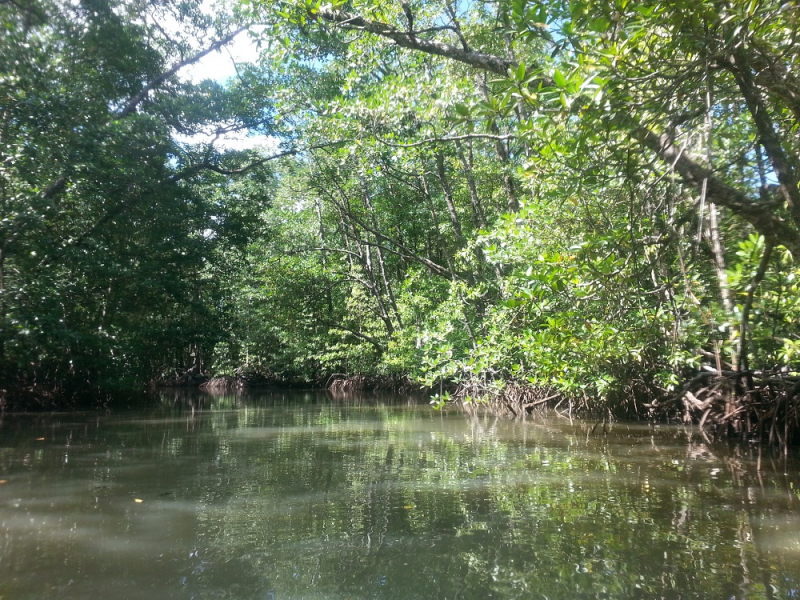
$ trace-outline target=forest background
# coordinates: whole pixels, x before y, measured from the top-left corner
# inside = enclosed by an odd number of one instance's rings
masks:
[[[214,374],[318,385],[332,380],[415,383],[435,390],[434,403],[485,399],[516,413],[547,405],[608,415],[670,416],[786,442],[797,427],[800,360],[800,135],[800,8],[774,0],[614,1],[525,1],[244,0],[231,4],[145,0],[0,0],[0,384],[3,403],[99,397],[117,390]],[[259,52],[227,81],[188,81],[180,74],[247,35]],[[253,143],[226,144],[233,134],[252,136]]]

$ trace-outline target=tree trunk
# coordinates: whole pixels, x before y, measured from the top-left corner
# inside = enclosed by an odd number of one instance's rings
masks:
[[[436,239],[440,249],[446,261],[447,266],[452,278],[455,278],[455,275],[451,259],[450,258],[450,254],[444,244],[439,227],[438,219],[430,192],[428,184],[424,174],[420,174],[420,180],[422,184],[432,221],[432,228],[436,235]]]
[[[440,150],[436,155],[437,174],[443,193],[448,211],[448,213],[453,229],[458,248],[462,248],[464,244],[464,238],[462,229],[455,205],[451,189],[446,176],[443,153]]]
[[[457,140],[456,145],[457,152],[463,168],[465,177],[469,191],[473,214],[474,221],[476,228],[485,229],[487,224],[482,205],[478,194],[473,171],[473,158],[472,145],[471,141],[467,141],[467,153],[464,152],[463,144]]]
[[[749,318],[756,290],[764,279],[771,258],[773,247],[773,243],[768,238],[765,242],[765,248],[756,273],[748,287],[748,291],[742,311],[740,326],[738,361],[738,371],[749,371],[748,353],[747,330],[749,323]]]
[[[719,230],[717,208],[715,202],[708,202],[708,223],[709,235],[721,301],[727,317],[731,318],[733,314],[733,309],[726,270],[725,258]],[[706,94],[706,108],[704,118],[704,130],[706,153],[706,163],[710,168],[713,164],[713,147],[712,143],[713,129],[712,107],[713,109],[712,84],[708,61],[706,57],[705,66]],[[700,220],[700,229],[702,232],[704,217],[702,207],[706,200],[708,180],[704,180],[701,192],[702,196]]]
[[[501,164],[503,171],[503,183],[506,194],[508,212],[515,213],[519,211],[520,207],[514,180],[509,171],[509,153],[503,141],[498,139],[494,144],[496,154]],[[484,76],[480,83],[480,88],[485,100],[489,103],[490,97],[487,81]],[[490,124],[490,132],[498,136],[500,131],[496,123],[493,120]]]
[[[6,329],[7,325],[7,308],[5,282],[5,248],[0,245],[0,381],[5,381],[5,350],[7,333]]]
[[[350,227],[354,241],[359,249],[358,254],[362,259],[361,264],[364,276],[364,284],[375,300],[378,308],[378,315],[383,322],[387,332],[390,336],[394,334],[395,329],[392,321],[386,308],[382,294],[377,284],[372,262],[371,248],[371,244],[364,241],[359,231],[356,223],[351,223]]]
[[[379,245],[376,245],[376,254],[378,259],[381,277],[385,290],[397,322],[398,326],[402,329],[402,321],[391,285],[386,273],[386,267],[383,253]],[[374,209],[369,194],[366,184],[362,179],[361,183],[362,187],[362,196],[365,209],[369,212],[371,221],[373,228],[378,229],[378,224]]]
[[[321,251],[321,257],[320,262],[324,273],[327,269],[327,257],[326,240],[321,208],[321,202],[315,198],[315,206],[318,219],[318,233],[320,241]],[[326,292],[326,303],[328,311],[328,317],[332,319],[333,311],[333,302],[332,293],[330,287],[327,287]]]

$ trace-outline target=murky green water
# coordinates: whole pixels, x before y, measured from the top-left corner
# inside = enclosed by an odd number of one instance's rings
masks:
[[[587,435],[591,426],[562,419],[513,421],[440,413],[406,400],[366,399],[352,404],[312,395],[260,395],[196,399],[165,397],[162,405],[144,411],[3,416],[0,424],[0,598],[6,600],[53,598],[161,599],[442,598],[800,598],[800,474],[797,463],[763,455],[761,475],[754,469],[758,449],[712,447],[683,429],[615,426],[608,435]]]

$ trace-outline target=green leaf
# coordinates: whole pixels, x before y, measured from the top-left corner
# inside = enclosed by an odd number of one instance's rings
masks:
[[[519,82],[523,82],[525,78],[526,68],[524,62],[520,62],[520,63],[517,68],[516,73],[516,80]]]
[[[589,25],[590,30],[597,33],[605,33],[608,29],[611,22],[608,18],[604,16],[600,16],[592,20]]]

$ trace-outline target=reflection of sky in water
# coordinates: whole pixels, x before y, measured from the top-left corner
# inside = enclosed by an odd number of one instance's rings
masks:
[[[754,469],[757,448],[714,449],[680,428],[614,425],[609,436],[588,436],[592,425],[540,419],[522,422],[437,413],[426,407],[332,403],[305,394],[297,401],[284,394],[274,398],[224,400],[211,410],[165,408],[125,415],[6,416],[0,425],[0,497],[0,597],[13,598],[496,598],[780,598],[795,597],[800,573],[800,544],[796,465],[764,453],[760,478]]]

